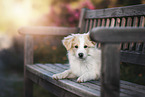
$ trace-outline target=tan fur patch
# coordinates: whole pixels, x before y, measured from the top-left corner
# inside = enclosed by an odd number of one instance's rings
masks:
[[[96,46],[95,45],[96,43],[92,41],[91,42],[88,34],[86,35],[84,35],[85,42],[88,47]]]

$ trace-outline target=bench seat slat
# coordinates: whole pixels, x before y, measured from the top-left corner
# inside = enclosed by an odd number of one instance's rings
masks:
[[[36,64],[34,65],[27,65],[26,67],[27,71],[31,72],[32,73],[49,82],[56,85],[56,86],[61,87],[66,90],[76,94],[80,96],[100,96],[100,82],[98,81],[91,81],[84,83],[76,83],[76,79],[66,79],[57,81],[52,79],[53,78],[51,78],[53,74],[62,72],[70,67],[68,66],[70,65],[56,64]],[[141,86],[143,87],[140,88],[141,85],[133,84],[129,82],[123,81],[121,81],[121,90],[120,88],[121,93],[120,96],[132,95],[134,93],[140,93],[145,94],[145,93],[142,92],[145,91],[145,87]],[[38,83],[40,82],[38,78],[37,79],[35,78],[36,80],[33,82]],[[29,79],[34,80],[34,78],[32,77]],[[141,90],[142,89],[144,90]]]
[[[132,51],[128,52],[130,51],[121,51],[121,62],[126,62],[136,64],[144,65],[145,67],[145,62],[144,57],[145,59],[145,53],[138,52]]]
[[[126,81],[121,80],[120,83],[121,84],[130,86],[135,87],[139,89],[141,89],[145,90],[145,86],[140,85]],[[67,64],[60,64],[56,63],[58,64],[44,64],[49,67],[50,66],[54,66],[52,67],[56,66],[64,68],[68,69],[69,67],[69,65]],[[89,81],[91,82],[96,84],[96,83],[100,85],[100,82],[98,81]],[[61,70],[63,71],[66,69]],[[54,67],[56,68],[58,67]],[[58,69],[60,70],[62,69]]]
[[[68,64],[60,64],[56,63],[58,64],[46,64],[45,63],[46,67],[50,67],[50,65],[53,69],[54,68],[59,71],[62,72],[70,67],[69,66]],[[145,86],[140,85],[133,83],[121,80],[120,83],[122,87],[123,85],[122,89],[124,86],[125,85],[138,88],[138,90],[141,90],[142,92],[142,89],[145,90]],[[100,82],[98,81],[90,81],[90,82],[95,84],[100,85]],[[63,67],[61,69],[57,67]],[[41,65],[41,64],[40,63],[40,65]],[[58,72],[57,71],[57,73],[58,73]],[[132,89],[132,88],[131,87],[131,89]]]
[[[69,68],[67,65],[57,64],[45,64],[47,65],[42,65],[39,67],[46,68],[47,68],[48,71],[50,71],[50,67],[52,69],[53,68],[55,73],[59,73],[64,71],[65,70]],[[90,83],[84,83],[86,84],[82,83],[79,83],[82,85],[93,89],[101,91],[100,90],[100,86],[98,86],[94,84]],[[61,66],[59,65],[66,67],[66,69],[65,69],[58,67],[58,65]],[[71,81],[76,82],[76,79],[70,79]]]
[[[47,70],[45,72],[48,72],[48,71],[52,73],[52,72],[59,73],[63,71],[66,69],[58,68],[58,66],[55,65],[55,64],[53,65],[53,64],[48,64],[47,65],[45,64],[45,65],[38,64],[33,67],[38,68],[40,70],[41,69]],[[95,94],[95,97],[97,96],[98,97],[99,97],[98,94],[100,95],[100,86],[97,86],[97,85],[90,83],[87,82],[87,83],[80,83],[81,84],[81,86],[84,86],[90,89],[91,88],[91,90],[93,90],[93,93],[96,93],[96,92],[98,93],[97,95]],[[83,93],[81,95],[78,96],[85,96],[88,97],[88,96],[86,96],[86,94]],[[71,80],[72,82],[76,83],[76,80],[73,79],[73,80]],[[124,94],[121,93],[121,96],[127,96]],[[67,65],[63,65],[67,67]],[[94,87],[97,87],[94,89]],[[80,93],[81,91],[78,91]],[[76,88],[78,88],[77,86]],[[84,89],[83,87],[82,89]],[[87,93],[87,91],[85,93]],[[90,86],[90,85],[92,85]],[[72,87],[70,86],[70,87]],[[58,65],[58,64],[57,64]],[[62,65],[62,64],[61,65]],[[38,66],[38,67],[37,66]],[[68,68],[67,68],[68,69]],[[53,73],[54,74],[54,73]],[[78,83],[77,83],[78,84]],[[66,89],[66,88],[65,89]],[[99,91],[99,92],[98,91]],[[76,92],[75,92],[76,93]],[[83,95],[82,95],[83,94]],[[93,96],[92,97],[93,97]]]
[[[27,70],[27,76],[34,82],[46,89],[50,92],[56,95],[56,96],[63,97],[78,97],[78,95],[68,92],[67,91],[67,90],[61,88],[56,86],[55,85],[51,83],[46,80],[43,79],[37,75]]]
[[[26,68],[28,71],[34,73],[36,75],[37,75],[47,81],[50,82],[55,85],[60,87],[60,86],[64,89],[68,91],[72,91],[71,92],[80,96],[89,97],[96,97],[96,96],[98,97],[100,94],[100,92],[89,88],[79,84],[80,83],[76,83],[72,81],[66,79],[57,81],[52,79],[53,78],[51,78],[54,73],[51,72],[44,69],[40,67],[40,64],[39,66],[35,65],[27,65]],[[37,82],[39,82],[38,80]]]
[[[129,82],[123,81],[121,81],[121,89],[122,87],[121,92],[129,94],[132,94],[131,91],[134,91],[134,88],[131,87],[134,87],[139,88],[135,91],[137,92],[144,93],[145,88],[145,87],[141,87],[141,85],[134,84]],[[40,66],[45,68],[45,69],[49,71],[51,66],[52,67],[51,70],[53,68],[55,71],[55,73],[59,73],[62,72],[70,67],[67,66],[69,65],[55,64],[44,64],[46,65],[42,65]],[[89,85],[91,83],[92,83],[96,85],[99,85],[100,87],[100,82],[98,81],[90,81]],[[86,86],[89,86],[88,83],[85,83]],[[97,89],[100,90],[100,89],[101,88]],[[142,90],[143,88],[144,90]],[[65,69],[64,68],[65,66]],[[124,90],[125,89],[127,90]]]
[[[129,94],[131,95],[132,93],[133,90],[134,92],[134,88],[131,87],[135,87],[139,89],[135,90],[137,91],[135,92],[144,93],[144,91],[145,89],[144,89],[145,87],[139,88],[142,86],[140,85],[139,85],[128,82],[128,85],[126,81],[121,81],[121,90],[120,91],[124,93]],[[66,69],[63,69],[65,67],[67,70],[69,68],[68,65],[67,63],[67,65],[59,64],[46,64],[46,66],[44,65],[42,65],[42,67],[47,68],[48,71],[50,66],[51,67],[57,71],[57,73],[62,72]],[[92,89],[94,89],[94,87],[99,87],[99,88],[96,89],[99,90],[100,90],[100,83],[99,81],[89,81],[91,82],[87,82],[84,84],[83,82],[83,85],[88,86],[86,87],[92,86]],[[59,68],[60,66],[61,68],[61,69]],[[93,86],[94,83],[95,86]],[[142,90],[143,88],[144,90]]]
[[[52,69],[53,68],[53,72],[55,72],[55,73],[60,73],[60,72],[63,72],[64,70],[67,70],[62,68],[58,67],[58,64],[56,65],[56,64],[39,65],[40,67],[45,68],[47,71],[50,71],[50,67]],[[95,89],[100,91],[100,87],[95,85],[91,83],[85,83],[84,85],[83,83],[80,83],[81,85],[89,87],[89,88]],[[76,79],[70,79],[71,81],[76,82]],[[64,67],[66,66],[67,67],[67,69],[69,68],[66,65]],[[96,87],[98,87],[97,89]],[[91,86],[88,85],[91,85]],[[90,87],[93,86],[93,87]],[[60,64],[59,64],[60,65]],[[62,65],[62,64],[61,64]],[[47,69],[46,68],[47,68]]]
[[[136,90],[142,93],[144,93],[145,89],[145,86],[140,85],[133,83],[121,80],[120,82],[121,86],[121,88],[125,89],[123,88],[127,89],[132,90],[134,90],[134,88],[131,87],[134,87],[138,89]],[[98,81],[89,81],[92,83],[96,84],[100,86],[100,82]],[[62,65],[60,66],[63,67],[61,66],[68,68],[69,65],[68,64],[66,65],[61,64],[57,65],[58,66]],[[130,88],[129,89],[129,87],[130,87]]]

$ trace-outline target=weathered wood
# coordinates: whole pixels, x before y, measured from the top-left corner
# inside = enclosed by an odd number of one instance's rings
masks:
[[[145,17],[143,16],[140,17],[140,22],[139,27],[144,27],[145,23]],[[143,43],[142,52],[143,53],[145,53],[145,43]]]
[[[127,19],[127,27],[131,27],[132,23],[132,19],[133,18],[129,17]],[[124,43],[124,48],[122,49],[126,50],[129,50],[129,43]]]
[[[93,21],[91,18],[89,26],[89,31],[92,29]]]
[[[124,18],[122,18],[121,23],[121,27],[125,27],[126,21],[126,19]],[[124,46],[125,46],[123,42],[121,45],[121,50],[124,50]]]
[[[134,83],[129,82],[121,80],[121,83],[120,83],[123,89],[126,88],[124,89],[128,89],[124,91],[131,90],[132,93],[132,91],[136,92],[134,91],[143,92],[144,94],[145,86],[136,84]],[[43,68],[49,71],[51,71],[50,68],[52,69],[53,67],[53,71],[54,69],[56,73],[61,72],[65,70],[69,69],[69,65],[67,64],[62,64],[58,63],[60,64],[56,63],[58,64],[48,64],[42,65],[44,64],[37,64],[41,67],[45,67]],[[100,87],[100,81],[90,81],[83,84],[92,83],[96,85],[99,85]],[[130,88],[127,87],[131,86],[130,87]],[[36,63],[35,65],[37,65]]]
[[[131,42],[129,46],[129,51],[133,51],[135,49],[136,43],[132,42]],[[138,27],[138,17],[134,17],[133,20],[133,27]]]
[[[113,18],[111,19],[111,23],[110,27],[114,27],[115,25],[115,19]]]
[[[140,46],[144,44],[140,42],[137,43],[136,43],[135,47],[136,45],[136,49],[134,50],[139,51],[140,51],[140,48],[144,48]],[[138,19],[139,18],[135,17],[135,21],[136,21],[134,25],[135,27],[143,27],[141,22],[143,21],[140,21],[140,25],[138,26]],[[141,49],[141,51],[142,51],[142,50]]]
[[[93,28],[96,27],[96,19],[94,19]]]
[[[120,96],[122,97],[122,95],[128,94],[129,95],[133,95],[133,92],[135,94],[139,93],[143,93],[144,94],[145,87],[141,85],[134,84],[129,82],[123,81],[122,80],[120,85],[121,85],[120,93],[121,92]],[[52,70],[53,71],[56,73],[62,72],[67,69],[69,69],[68,65],[56,64],[44,64],[46,65],[39,64],[40,68],[41,66],[42,68],[47,70],[50,71]],[[101,81],[88,81],[90,82],[80,83],[81,84],[85,86],[89,87],[93,89],[101,91],[100,90],[100,85],[101,87],[100,82]],[[72,80],[73,79],[69,79],[76,82],[76,79]]]
[[[72,33],[78,33],[79,32],[79,28],[73,27],[75,28],[69,27],[46,27],[42,26],[44,27],[39,26],[37,27],[23,27],[18,30],[19,33],[22,34],[37,35],[56,35],[61,36],[62,34],[62,36],[71,34]]]
[[[120,27],[116,28],[118,27],[112,28],[113,27],[109,28],[101,27],[99,28],[93,28],[90,32],[90,38],[94,41],[99,42],[114,43],[129,42],[145,42],[145,37],[144,39],[145,34],[144,31],[145,33],[145,28],[138,28],[128,27],[122,28],[124,27]]]
[[[121,25],[121,27],[125,27],[126,19],[124,18],[122,18]]]
[[[102,61],[101,74],[101,97],[119,97],[120,89],[120,51],[119,47],[120,48],[119,44],[107,44],[103,43],[101,48],[102,52],[102,59],[101,63]]]
[[[27,71],[27,74],[29,78],[30,78],[37,84],[48,90],[50,92],[57,96],[62,97],[79,97],[77,95],[65,90],[66,89],[63,89],[55,85],[50,82],[43,79],[37,75],[29,71]]]
[[[100,26],[104,27],[105,25],[105,19],[102,19],[102,25]]]
[[[32,97],[33,95],[33,83],[27,76],[26,71],[26,67],[25,69],[26,65],[30,64],[28,65],[32,65],[33,63],[33,37],[31,35],[27,35],[25,36],[24,51],[24,97]]]
[[[116,27],[119,27],[121,22],[120,18],[117,18],[116,21]]]
[[[106,26],[107,27],[109,27],[110,23],[110,19],[107,19]]]
[[[134,17],[133,22],[133,27],[138,27],[138,17]]]
[[[89,20],[87,18],[85,26],[85,32],[88,32],[89,26]]]
[[[33,36],[29,35],[25,35],[25,39],[24,48],[24,63],[25,65],[30,64],[28,65],[33,64]]]
[[[141,65],[145,65],[145,54],[140,54],[140,52],[135,52],[131,51],[133,52],[121,51],[121,62],[125,62],[135,64]]]
[[[101,19],[98,19],[97,23],[97,27],[99,27],[101,24]]]
[[[54,73],[48,71],[43,68],[38,67],[40,66],[35,65],[31,66],[30,64],[28,67],[27,65],[27,70],[28,70],[33,73],[37,75],[41,78],[45,80],[51,82],[49,83],[53,83],[53,84],[62,88],[66,90],[76,94],[77,95],[87,97],[96,97],[96,96],[98,97],[100,92],[89,88],[79,84],[79,83],[74,82],[66,79],[64,80],[60,80],[58,81],[54,80],[51,78]],[[55,68],[53,72],[56,71]]]
[[[142,27],[144,27],[145,23],[145,17],[143,16],[140,17],[140,22],[139,26]]]
[[[52,74],[57,73],[63,72],[65,70],[69,68],[68,65],[56,64],[34,64],[36,65],[32,65],[28,66],[28,69],[26,69],[30,72],[35,72],[33,73],[39,77],[35,78],[34,76],[30,76],[30,77],[34,82],[39,84],[40,85],[45,88],[44,84],[42,84],[44,83],[40,84],[40,79],[44,80],[45,81],[47,82],[45,83],[53,83],[53,81],[56,81],[51,78]],[[121,85],[120,94],[121,97],[129,97],[134,94],[141,93],[145,94],[144,93],[145,87],[140,85],[129,83],[125,81],[121,81]],[[92,89],[96,91],[100,91],[100,81],[88,81],[90,82],[81,83],[77,83],[77,84],[79,84],[84,87],[86,87]],[[55,85],[50,87],[49,86],[46,88],[47,90],[53,93],[58,92],[62,91],[61,90],[59,91],[55,90],[55,91],[48,90],[51,89],[53,86],[54,88],[59,86],[61,89],[61,85],[60,83],[57,85],[52,84]],[[72,81],[74,83],[76,83],[76,81],[76,79],[66,79]],[[69,90],[66,91],[70,92]],[[82,94],[78,96],[80,96],[83,94],[79,93]],[[55,93],[58,94],[60,93]],[[61,81],[60,79],[59,81]],[[82,87],[81,89],[83,89]],[[79,92],[81,92],[80,90]],[[84,93],[83,95],[85,95]]]
[[[130,27],[132,24],[132,19],[133,18],[129,17],[127,19],[127,27]]]
[[[78,32],[83,33],[85,30],[85,17],[84,19],[86,12],[87,8],[82,8],[81,11],[79,22],[79,26],[78,26],[80,29],[80,31]]]
[[[98,18],[106,18],[117,17],[121,17],[134,16],[138,16],[145,15],[145,10],[144,12],[145,6],[145,4],[141,4],[141,5],[128,6],[122,7],[110,8],[104,9],[92,10],[88,10],[87,9],[86,14],[85,18],[87,19]]]

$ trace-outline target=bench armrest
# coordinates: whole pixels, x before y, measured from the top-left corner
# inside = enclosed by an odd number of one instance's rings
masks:
[[[90,37],[93,41],[105,43],[113,43],[128,42],[145,42],[145,28],[141,28],[129,27],[120,27],[112,28],[98,27],[100,28],[96,27],[98,28],[93,28],[90,32]]]
[[[122,28],[124,27],[116,28],[106,28],[103,27],[99,28],[93,28],[90,32],[90,36],[91,40],[95,41],[96,42],[101,42],[101,77],[101,97],[118,97],[120,96],[119,92],[120,94],[120,43],[123,42],[145,42],[145,28],[136,28],[130,27]]]
[[[59,36],[63,36],[68,35],[72,33],[76,33],[79,32],[79,28],[69,27],[43,27],[37,26],[39,27],[23,27],[18,30],[19,33],[23,35],[25,35],[24,46],[24,64],[27,65],[33,64],[33,36],[36,35],[50,35],[48,36],[52,35]]]
[[[42,26],[44,27],[40,26],[36,27],[38,26],[34,27],[23,27],[18,30],[18,31],[20,34],[24,34],[25,36],[25,34],[34,35],[60,35],[58,36],[63,35],[67,35],[72,33],[76,33],[79,32],[79,28],[75,27],[46,27]]]

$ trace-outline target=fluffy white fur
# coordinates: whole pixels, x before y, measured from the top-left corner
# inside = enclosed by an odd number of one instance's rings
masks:
[[[96,47],[96,43],[90,41],[89,37],[89,33],[85,34],[73,34],[66,37],[62,40],[63,44],[66,48],[68,52],[68,56],[70,67],[70,69],[69,70],[65,70],[64,72],[56,74],[53,75],[52,78],[57,80],[59,79],[70,78],[74,78],[78,77],[77,82],[83,82],[91,80],[99,79],[100,75],[101,61],[101,51],[97,48]],[[80,53],[84,55],[82,56],[79,55]]]

